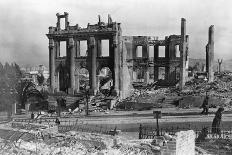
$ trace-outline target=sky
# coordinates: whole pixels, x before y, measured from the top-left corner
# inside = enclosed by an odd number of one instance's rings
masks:
[[[77,23],[82,27],[86,27],[88,23],[94,24],[98,22],[98,15],[101,15],[102,20],[107,22],[107,15],[111,14],[112,20],[121,23],[122,29],[122,35],[127,36],[134,35],[147,36],[145,35],[158,36],[161,40],[166,36],[174,34],[180,34],[181,26],[181,18],[186,18],[186,23],[187,33],[189,36],[189,50],[191,58],[205,58],[205,47],[208,41],[208,29],[210,25],[214,25],[215,29],[215,59],[221,58],[225,60],[232,59],[232,1],[230,0],[0,0],[0,55],[0,62],[5,63],[6,61],[11,62],[15,62],[22,66],[37,66],[41,64],[48,66],[48,40],[45,34],[48,34],[48,26],[56,26],[56,13],[68,12],[70,25],[76,25]]]

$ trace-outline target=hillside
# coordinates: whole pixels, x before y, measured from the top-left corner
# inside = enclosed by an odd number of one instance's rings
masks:
[[[222,68],[222,71],[232,71],[232,60],[223,60],[222,66],[221,70]],[[204,64],[205,66],[205,59],[199,59],[189,58],[189,66],[194,66],[198,61],[200,64],[200,65]],[[216,61],[214,63],[214,71],[218,71],[218,63],[216,58]]]

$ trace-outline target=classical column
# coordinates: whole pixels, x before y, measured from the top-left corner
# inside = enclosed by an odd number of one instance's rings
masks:
[[[59,80],[60,76],[58,71],[57,74],[57,91],[60,91],[60,80],[59,82],[60,78]]]
[[[170,78],[170,66],[166,66],[165,69],[165,80],[167,83],[172,82],[168,80],[170,80],[169,76]]]
[[[97,91],[96,84],[97,81],[96,76],[96,69],[97,65],[96,63],[97,49],[95,37],[91,36],[89,39],[88,44],[88,52],[89,50],[88,54],[90,54],[91,65],[90,74],[91,90],[94,95],[95,95]]]
[[[149,45],[144,45],[142,48],[142,56],[145,61],[146,64],[147,62],[147,65],[144,71],[144,81],[145,83],[149,83]]]
[[[213,64],[214,60],[214,27],[212,24],[209,28],[209,32],[208,36],[209,34],[208,43],[208,82],[213,82],[214,80]]]
[[[56,57],[57,58],[61,57],[60,56],[60,41],[57,41],[56,39],[55,43]]]
[[[158,58],[159,50],[159,46],[157,45],[155,46],[154,47],[154,82],[158,80],[159,70],[157,69],[159,69],[157,65],[156,67],[156,62]]]
[[[181,45],[180,58],[181,56],[180,61],[180,86],[179,84],[180,88],[180,89],[184,89],[183,88],[185,84],[186,72],[185,74],[186,70],[185,65],[186,61],[185,63],[186,59],[186,21],[183,17],[181,20]]]
[[[208,73],[209,72],[209,68],[208,63],[209,65],[209,59],[208,57],[209,53],[208,55],[209,51],[208,48],[209,50],[208,45],[207,43],[206,48],[206,72]]]
[[[120,66],[119,62],[120,64],[119,60],[120,54],[118,42],[118,36],[116,35],[114,35],[113,38],[114,54],[114,76],[115,74],[114,79],[114,88],[116,93],[119,94],[119,76],[120,78],[119,69],[119,64]]]
[[[74,93],[75,85],[75,53],[74,46],[74,42],[73,38],[69,38],[69,42],[68,46],[69,44],[70,59],[70,85],[72,95]]]
[[[80,88],[79,81],[79,69],[76,69],[75,72],[75,92],[79,92],[79,86]],[[75,57],[80,57],[80,40],[76,40],[75,43]]]
[[[97,41],[97,57],[101,57],[102,55],[102,42],[100,38],[98,38]]]
[[[75,42],[75,49],[76,47],[75,51],[76,49],[75,57],[80,57],[80,42],[81,41],[77,40]]]
[[[149,58],[149,46],[147,45],[143,45],[142,48],[142,57],[145,58]]]
[[[57,18],[57,22],[56,25],[58,30],[60,30],[60,14],[58,13],[56,14]]]
[[[50,80],[50,84],[51,92],[54,93],[55,85],[55,54],[54,41],[53,39],[49,39],[49,66]]]
[[[70,15],[66,12],[64,12],[65,18],[65,29],[68,29],[69,24],[68,19],[68,15]]]
[[[111,58],[115,57],[112,55],[114,55],[114,51],[113,38],[110,38],[109,41],[109,57]],[[113,74],[114,74],[114,73],[113,72]]]
[[[79,70],[76,70],[75,73],[75,92],[79,92],[79,86],[80,88],[79,81]]]

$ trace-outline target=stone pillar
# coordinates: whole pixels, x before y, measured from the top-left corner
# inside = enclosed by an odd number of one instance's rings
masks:
[[[90,72],[90,76],[91,88],[92,94],[94,94],[95,95],[97,91],[96,84],[97,81],[96,76],[97,63],[96,62],[97,50],[96,41],[94,37],[92,35],[89,39],[88,44],[88,52],[89,50],[88,54],[90,54],[90,64],[91,62],[90,68],[91,66]]]
[[[57,25],[56,25],[58,30],[60,30],[60,17],[59,13],[56,14],[57,18]]]
[[[180,59],[180,84],[179,82],[180,89],[184,89],[183,88],[185,84],[186,72],[185,74],[186,70],[186,66],[185,68],[186,61],[185,63],[186,59],[186,21],[183,17],[181,20],[181,44]]]
[[[186,70],[185,74],[186,72],[186,77],[188,77],[189,61],[189,35],[186,35],[186,58],[185,63],[186,61],[185,66]]]
[[[160,46],[156,45],[154,47],[154,60],[156,61],[158,59],[159,53],[159,47]]]
[[[58,80],[58,74],[56,72],[55,77],[55,81],[56,85],[54,91],[54,92],[58,92],[59,91],[58,88],[58,82],[59,78]]]
[[[73,38],[69,38],[69,44],[68,42],[69,47],[70,57],[70,85],[72,95],[74,93],[75,85],[75,53],[74,46],[74,42]]]
[[[209,71],[209,65],[208,67],[209,61],[209,56],[208,58],[209,53],[208,50],[209,52],[208,47],[208,43],[206,46],[206,71],[208,75]]]
[[[68,15],[70,15],[66,12],[64,12],[65,18],[65,29],[68,29],[69,24],[68,19]]]
[[[97,57],[101,57],[102,55],[102,43],[100,38],[98,38],[97,41]]]
[[[209,28],[208,49],[208,82],[213,82],[214,80],[213,64],[214,60],[214,27],[212,24]]]
[[[79,92],[79,86],[80,88],[79,81],[79,70],[76,70],[75,75],[75,92]]]
[[[60,82],[59,79],[60,81],[59,77],[60,79],[59,75],[60,77],[59,72],[57,72],[57,91],[60,91]]]
[[[120,53],[119,49],[118,36],[116,35],[114,35],[113,38],[114,54],[114,73],[115,71],[114,76],[115,74],[114,79],[114,88],[116,93],[119,94],[119,79],[120,75],[119,73],[119,69],[120,61],[119,63]]]
[[[109,41],[109,57],[111,58],[115,57],[112,55],[114,55],[114,51],[113,38],[110,38]],[[113,74],[115,73],[111,73]],[[113,60],[113,59],[112,58],[112,60]],[[113,75],[113,76],[114,76],[115,75]]]
[[[75,57],[80,57],[80,41],[78,40],[76,41],[75,42],[75,49],[76,47],[75,51],[76,49]]]
[[[168,83],[172,81],[169,81],[170,79],[170,66],[166,66],[168,67],[165,67],[165,81]]]
[[[142,55],[143,59],[147,60],[144,62],[147,62],[147,65],[144,71],[144,83],[149,83],[149,45],[144,45],[142,48]]]
[[[154,47],[154,82],[158,80],[159,70],[158,66],[156,66],[156,62],[158,58],[159,50],[159,46],[157,45],[155,46]]]
[[[54,93],[55,85],[55,54],[54,41],[53,39],[49,39],[49,66],[50,80],[50,84],[51,92]]]
[[[60,56],[60,41],[55,41],[55,46],[56,54],[56,58],[59,58]]]
[[[148,45],[144,45],[143,47],[142,45],[142,57],[145,58],[149,58],[149,47],[148,49],[149,46]]]

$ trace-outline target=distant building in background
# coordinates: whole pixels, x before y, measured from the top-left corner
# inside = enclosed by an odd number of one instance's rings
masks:
[[[32,67],[25,67],[27,68],[22,67],[21,70],[23,72],[23,76],[22,80],[27,80],[31,81],[36,84],[38,84],[37,77],[40,73],[41,74],[44,76],[44,81],[48,81],[47,80],[49,77],[49,72],[47,68],[43,65],[38,65],[40,66]]]

